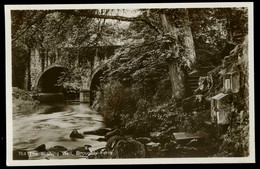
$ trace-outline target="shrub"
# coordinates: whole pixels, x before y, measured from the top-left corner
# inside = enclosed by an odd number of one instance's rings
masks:
[[[117,126],[122,126],[122,122],[121,117],[123,116],[127,116],[130,118],[132,117],[136,110],[136,103],[137,101],[131,89],[132,88],[127,88],[125,87],[120,83],[116,81],[112,82],[112,81],[103,86],[102,91],[100,91],[97,98],[99,103],[101,113],[102,113],[108,125]]]
[[[31,96],[30,97],[30,92],[25,90],[20,89],[16,87],[13,87],[12,90],[13,90],[12,93],[13,99],[26,100],[31,101],[33,100]]]
[[[202,131],[200,130],[206,131],[207,129],[207,128],[204,123],[204,120],[207,119],[208,119],[209,112],[205,111],[193,111],[192,113],[182,112],[177,116],[178,126],[178,130],[180,131],[187,132],[191,132]]]
[[[248,120],[249,115],[248,111],[243,111],[243,110],[239,113],[235,112],[231,113],[234,115],[231,118],[231,122],[225,134],[222,135],[221,138],[222,141],[220,145],[220,150],[218,156],[243,157],[248,156],[249,154],[249,118]]]

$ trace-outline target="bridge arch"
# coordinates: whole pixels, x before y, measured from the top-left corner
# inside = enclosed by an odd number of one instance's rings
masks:
[[[45,93],[51,93],[58,92],[62,92],[62,88],[60,86],[56,86],[56,84],[59,78],[62,74],[62,72],[63,72],[69,69],[65,64],[58,64],[57,63],[47,66],[44,71],[39,74],[37,79],[36,80],[35,86],[35,90],[40,93],[40,92]]]
[[[97,71],[93,76],[91,80],[90,89],[90,104],[92,105],[95,98],[95,95],[98,90],[99,86],[100,88],[100,82],[101,84],[100,78],[103,74],[103,70],[101,69]]]
[[[106,64],[102,64],[102,65],[93,70],[92,73],[90,80],[90,104],[92,105],[95,98],[95,95],[98,90],[99,86],[100,88],[101,82],[101,76],[103,75],[105,67],[106,67]]]

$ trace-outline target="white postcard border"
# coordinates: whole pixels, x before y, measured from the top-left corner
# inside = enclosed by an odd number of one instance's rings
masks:
[[[35,166],[58,165],[82,165],[119,164],[180,164],[187,163],[185,164],[226,163],[255,163],[255,119],[254,115],[255,111],[254,100],[254,45],[253,12],[253,2],[246,2],[218,3],[214,3],[170,3],[128,4],[74,4],[76,5],[68,4],[60,5],[53,4],[31,5],[5,5],[5,21],[6,57],[6,107],[6,141],[7,145],[6,154],[7,159],[6,164],[9,166]],[[108,9],[124,9],[157,8],[220,8],[223,7],[247,7],[248,11],[249,35],[248,33],[249,51],[249,91],[250,133],[250,144],[249,148],[251,156],[238,158],[234,157],[230,158],[225,157],[217,158],[219,157],[209,158],[163,158],[129,159],[95,159],[73,160],[25,160],[27,161],[12,160],[13,141],[12,104],[12,90],[11,49],[11,20],[10,11],[13,10],[51,9],[95,9],[99,8]]]

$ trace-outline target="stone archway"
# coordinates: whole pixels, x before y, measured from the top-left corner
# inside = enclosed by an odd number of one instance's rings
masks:
[[[40,73],[36,81],[35,90],[38,94],[38,100],[41,102],[64,102],[65,100],[64,91],[62,86],[58,86],[57,83],[59,78],[62,74],[65,71],[69,69],[65,66],[54,64],[52,65],[48,66],[44,71]]]
[[[56,85],[59,78],[59,77],[63,74],[61,73],[65,71],[69,69],[68,68],[64,66],[55,64],[48,67],[39,75],[37,80],[36,81],[36,91],[39,92],[47,93],[62,92],[62,91],[61,87]]]
[[[91,79],[90,90],[90,104],[92,105],[95,98],[95,94],[98,90],[98,87],[99,89],[101,83],[100,78],[103,74],[103,69],[99,69],[99,70],[95,72],[95,73]]]

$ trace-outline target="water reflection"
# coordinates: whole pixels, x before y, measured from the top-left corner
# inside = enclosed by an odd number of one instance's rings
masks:
[[[78,139],[72,140],[69,136],[73,129],[77,129],[81,134],[85,131],[93,130],[104,127],[103,117],[97,112],[91,110],[88,105],[84,104],[73,105],[57,104],[41,104],[33,108],[29,107],[21,108],[13,110],[13,135],[14,149],[22,149],[31,150],[44,143],[48,149],[49,148],[58,145],[71,149],[88,144],[92,146],[90,149],[94,150],[105,146],[105,142],[99,142],[95,140],[100,136],[89,135],[85,135],[85,139]]]

